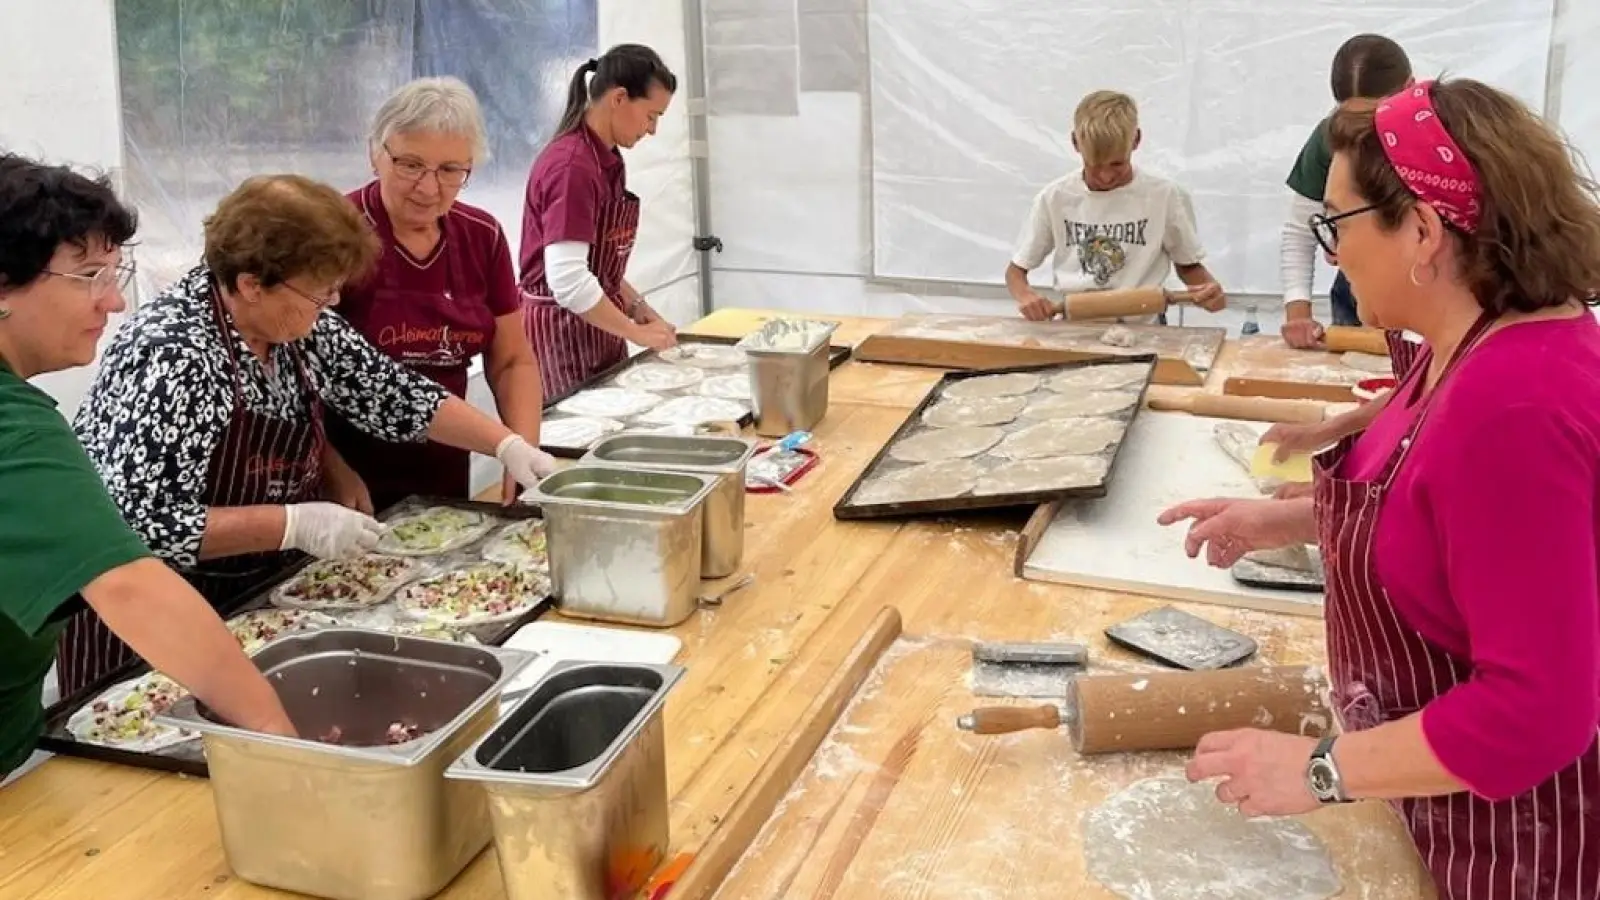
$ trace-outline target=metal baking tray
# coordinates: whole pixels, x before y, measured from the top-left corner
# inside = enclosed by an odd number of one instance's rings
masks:
[[[50,753],[206,778],[209,772],[198,740],[154,752],[143,752],[78,741],[65,727],[72,714],[111,687],[150,672],[150,665],[137,659],[69,697],[64,697],[45,711],[45,729],[35,746]],[[543,517],[538,507],[525,504],[504,506],[494,503],[444,498],[411,496],[382,511],[377,518],[387,520],[415,508],[445,506],[475,511],[510,521]],[[314,561],[306,556],[258,579],[234,601],[224,604],[218,613],[226,620],[245,612],[271,607],[270,596],[274,589]],[[531,609],[512,622],[465,630],[482,644],[501,646],[523,626],[539,618],[553,606],[553,596],[547,595]],[[462,563],[476,558],[481,545],[501,530],[498,526],[465,547],[439,556]]]
[[[1143,405],[1158,359],[1154,353],[1038,366],[1024,366],[947,373],[912,411],[834,506],[834,518],[841,520],[899,517],[1034,505],[1066,497],[1100,498],[1106,495],[1127,430]],[[863,485],[874,476],[911,465],[894,460],[889,454],[899,440],[929,428],[921,423],[922,412],[942,398],[949,385],[965,380],[1012,373],[1032,373],[1045,378],[1058,373],[1104,366],[1142,364],[1148,369],[1134,404],[1114,415],[1097,417],[1120,419],[1124,426],[1122,434],[1103,454],[1109,454],[1107,470],[1098,483],[1074,488],[874,504],[856,504],[854,498]],[[1019,420],[999,427],[1017,431]],[[981,461],[987,452],[973,458]],[[1038,391],[1049,390],[1041,385]]]
[[[656,351],[648,350],[622,361],[573,387],[561,395],[547,401],[542,409],[546,418],[566,418],[570,416],[555,410],[559,403],[583,391],[606,386],[630,367],[656,361],[659,355]],[[679,333],[679,343],[710,344],[733,347],[741,339],[718,335],[706,335]],[[580,459],[591,448],[541,444],[541,449],[553,456],[570,459]],[[849,346],[834,344],[829,347],[829,370],[837,368],[851,357],[853,351]],[[754,421],[753,411],[749,411],[737,421],[741,428],[750,426]],[[687,394],[691,389],[680,389],[676,391],[662,391],[662,395],[669,399]]]

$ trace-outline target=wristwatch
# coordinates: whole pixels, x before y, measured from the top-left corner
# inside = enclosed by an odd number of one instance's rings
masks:
[[[1345,793],[1340,773],[1333,758],[1332,751],[1336,736],[1330,735],[1322,738],[1312,752],[1307,769],[1307,781],[1312,794],[1322,804],[1350,803],[1350,799]]]

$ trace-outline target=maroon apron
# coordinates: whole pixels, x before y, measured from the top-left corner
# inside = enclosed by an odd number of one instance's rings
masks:
[[[438,383],[459,398],[466,399],[471,359],[485,352],[497,325],[483,297],[457,296],[460,249],[441,227],[440,243],[436,250],[446,268],[445,283],[451,287],[442,294],[410,287],[404,277],[406,253],[397,240],[384,249],[385,254],[401,254],[402,265],[380,265],[371,303],[360,329],[366,338],[389,357]],[[393,443],[369,436],[337,415],[328,415],[328,435],[334,446],[365,483],[376,509],[382,511],[410,495],[467,498],[470,494],[471,452],[435,442]]]
[[[321,401],[312,385],[299,349],[290,350],[308,408],[306,422],[283,420],[248,411],[243,395],[235,340],[218,292],[212,289],[217,336],[229,351],[234,389],[234,412],[211,458],[201,502],[209,508],[291,504],[316,500],[320,491],[324,433]],[[61,695],[67,697],[93,684],[96,680],[138,658],[136,653],[112,633],[91,609],[72,616],[59,642],[58,666]],[[195,570],[179,572],[215,608],[223,609],[289,562],[288,554],[275,551],[202,561]]]
[[[1378,520],[1387,494],[1425,418],[1435,389],[1423,404],[1410,430],[1372,482],[1351,481],[1336,475],[1357,440],[1353,434],[1316,458],[1315,504],[1319,543],[1326,565],[1326,626],[1333,696],[1346,730],[1357,731],[1407,717],[1472,675],[1472,664],[1429,641],[1402,620],[1380,582],[1375,551]],[[1578,760],[1527,794],[1493,803],[1466,792],[1439,797],[1405,799],[1394,803],[1444,900],[1590,900],[1600,894],[1600,745],[1599,741]],[[1421,354],[1396,392],[1419,390],[1426,377],[1428,354]],[[1490,325],[1485,317],[1462,339],[1440,382]]]
[[[542,277],[523,284],[530,340],[540,367],[545,401],[560,398],[586,380],[627,359],[627,343],[557,304],[546,280]],[[590,247],[589,264],[605,295],[601,302],[612,302],[626,315],[620,289],[636,237],[641,205],[636,195],[623,189],[617,198],[599,208],[596,242]]]
[[[1421,344],[1406,340],[1401,330],[1387,329],[1384,334],[1396,383],[1405,380],[1421,349]]]

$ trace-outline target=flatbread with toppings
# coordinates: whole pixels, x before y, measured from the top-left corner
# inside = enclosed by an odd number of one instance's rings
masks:
[[[228,621],[227,626],[239,642],[246,655],[252,655],[273,640],[284,634],[321,629],[340,624],[332,616],[308,610],[295,609],[267,608],[244,613]]]
[[[416,620],[429,621],[453,627],[462,627],[513,620],[531,610],[548,594],[550,583],[543,574],[529,568],[490,562],[470,565],[408,584],[397,593],[397,605],[402,614]]]
[[[78,741],[138,752],[151,752],[198,739],[197,733],[158,723],[154,719],[188,694],[175,681],[159,673],[152,672],[138,678],[113,686],[74,712],[67,722],[67,729]]]
[[[471,543],[484,535],[495,523],[483,513],[449,507],[435,507],[399,517],[387,523],[388,528],[376,547],[377,553],[404,556],[421,556],[450,552]]]
[[[375,554],[351,560],[332,559],[313,562],[275,590],[272,599],[274,605],[291,608],[322,610],[355,610],[369,608],[383,602],[402,584],[420,571],[420,564],[414,560]]]
[[[548,557],[545,524],[542,519],[528,519],[505,527],[485,544],[482,555],[491,561],[521,566],[531,566],[542,569],[548,567]]]

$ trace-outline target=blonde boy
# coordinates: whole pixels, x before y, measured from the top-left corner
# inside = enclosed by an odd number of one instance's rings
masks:
[[[1035,198],[1006,273],[1006,284],[1024,317],[1038,322],[1051,318],[1051,303],[1030,288],[1027,275],[1054,254],[1054,290],[1059,293],[1160,286],[1174,266],[1181,280],[1195,293],[1198,306],[1213,312],[1225,307],[1226,296],[1202,262],[1204,252],[1197,235],[1192,203],[1186,191],[1171,181],[1135,170],[1130,158],[1142,139],[1135,102],[1123,93],[1099,90],[1084,97],[1074,115],[1073,145],[1084,161],[1082,168],[1047,185]],[[1127,321],[1164,322],[1164,316]]]

